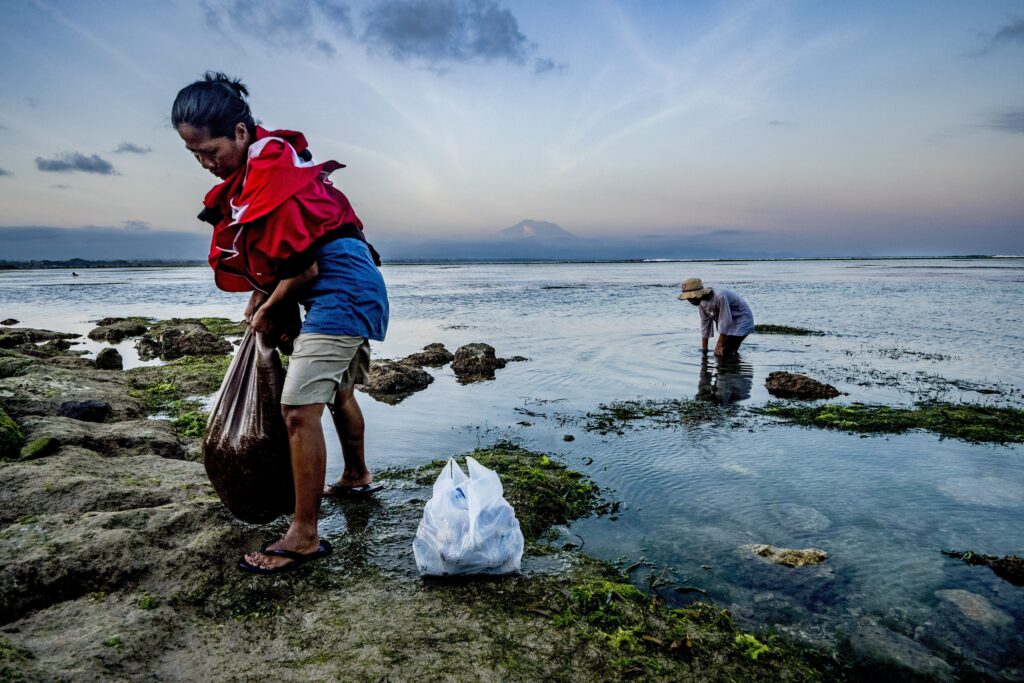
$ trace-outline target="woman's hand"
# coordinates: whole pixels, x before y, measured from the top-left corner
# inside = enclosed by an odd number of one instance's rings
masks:
[[[245,320],[251,325],[254,316],[258,309],[267,301],[268,295],[258,290],[254,290],[251,296],[244,313]]]
[[[264,334],[270,333],[273,323],[271,317],[270,307],[266,305],[260,305],[251,316],[250,323],[251,328],[255,331]]]

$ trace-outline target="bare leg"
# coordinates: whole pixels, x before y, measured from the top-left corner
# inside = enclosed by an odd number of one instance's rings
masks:
[[[317,527],[322,488],[326,466],[326,451],[321,421],[324,403],[302,406],[281,406],[288,432],[296,502],[295,514],[288,530],[278,541],[269,545],[269,549],[283,549],[308,554],[316,551],[320,543]],[[253,565],[270,568],[290,563],[291,559],[264,555],[254,551],[246,556],[246,561]]]
[[[367,485],[372,482],[372,476],[366,467],[364,445],[365,421],[352,389],[337,392],[334,404],[331,406],[332,418],[341,444],[345,468],[340,478],[336,483],[335,487],[354,487]],[[328,495],[332,492],[327,486],[323,492]]]

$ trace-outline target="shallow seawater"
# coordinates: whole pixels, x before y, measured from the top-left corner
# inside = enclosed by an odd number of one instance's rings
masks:
[[[581,521],[562,533],[588,552],[633,569],[639,583],[667,568],[673,585],[698,588],[751,627],[766,627],[942,673],[943,661],[1009,679],[1024,677],[1024,589],[940,553],[945,547],[1024,556],[1024,445],[974,445],[923,433],[872,437],[786,426],[744,412],[768,401],[764,378],[777,369],[800,371],[834,384],[847,394],[836,400],[908,405],[925,398],[1021,406],[1024,400],[1024,259],[840,261],[418,266],[385,266],[393,315],[388,341],[375,345],[375,356],[399,358],[437,340],[452,349],[475,340],[493,344],[499,356],[523,355],[529,359],[500,369],[495,380],[462,386],[447,367],[436,371],[433,385],[393,406],[359,395],[367,421],[367,456],[373,467],[416,465],[505,439],[556,455],[593,478],[623,505],[620,514]],[[24,325],[86,333],[96,318],[119,315],[239,317],[246,297],[216,291],[206,268],[109,270],[0,272],[0,318],[15,317]],[[701,361],[697,310],[675,298],[680,279],[695,275],[744,295],[760,322],[825,330],[822,337],[751,335],[743,345],[738,366]],[[584,430],[585,414],[618,399],[691,399],[699,394],[735,404],[737,417],[692,426],[660,427],[642,424],[604,434]],[[823,565],[793,569],[769,565],[742,546],[761,543],[792,548],[817,547],[830,553]],[[340,473],[340,450],[329,434],[329,476]],[[328,533],[343,533],[346,518],[335,511],[324,520]],[[667,600],[681,603],[703,594],[664,588]],[[118,345],[128,364],[138,364],[130,341]],[[89,343],[80,347],[94,354],[103,344]]]

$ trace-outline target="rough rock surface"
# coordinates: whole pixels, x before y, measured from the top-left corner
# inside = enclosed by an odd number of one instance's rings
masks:
[[[47,342],[55,340],[63,340],[77,338],[78,334],[51,331],[32,328],[10,328],[0,330],[0,349],[8,349],[28,344],[35,344],[41,342]]]
[[[89,338],[98,341],[107,341],[111,343],[118,343],[127,338],[139,336],[145,333],[148,328],[147,322],[139,318],[115,318],[105,318],[97,321],[97,326],[87,334]]]
[[[923,676],[928,680],[947,681],[955,680],[953,668],[946,662],[930,653],[923,645],[908,637],[894,632],[867,618],[862,618],[848,643],[855,655],[880,662],[891,667],[906,669]],[[893,671],[891,680],[900,680]]]
[[[115,348],[109,347],[99,351],[94,362],[96,367],[100,369],[113,370],[123,370],[123,359],[120,353]]]
[[[422,351],[409,355],[401,361],[406,364],[421,367],[425,366],[432,367],[441,367],[453,360],[455,356],[451,352],[446,349],[442,343],[432,343],[424,347]]]
[[[210,331],[201,323],[186,323],[178,325],[155,326],[135,344],[141,359],[147,360],[159,357],[164,360],[170,360],[189,355],[221,355],[230,353],[232,348],[228,341]]]
[[[774,563],[790,567],[797,567],[818,564],[828,559],[828,554],[824,551],[816,548],[796,549],[777,548],[769,545],[758,544],[750,546],[750,550],[755,554]]]
[[[145,418],[108,423],[85,422],[67,417],[27,416],[20,422],[28,443],[45,438],[55,439],[62,446],[78,446],[110,456],[128,456],[143,453],[157,455],[164,458],[173,459],[186,457],[188,445],[179,438],[170,422]]]
[[[24,434],[20,428],[0,405],[0,459],[14,458],[18,454],[24,442]]]
[[[102,401],[110,404],[112,418],[138,417],[144,414],[144,401],[129,394],[123,373],[88,369],[92,364],[79,358],[56,358],[45,362],[29,363],[21,366],[16,374],[0,379],[0,404],[15,418],[30,415],[55,415],[60,404],[66,401]]]
[[[358,387],[378,400],[388,403],[397,403],[410,395],[427,387],[433,382],[433,377],[421,368],[401,361],[379,360],[371,363],[369,375],[365,384]]]
[[[84,401],[66,401],[61,403],[57,408],[56,415],[60,417],[64,417],[87,422],[100,423],[105,421],[110,414],[111,410],[110,404],[104,401],[88,400]]]
[[[494,378],[496,369],[504,368],[507,362],[503,359],[496,357],[494,347],[484,343],[471,343],[458,348],[451,366],[458,380],[463,383]]]
[[[834,386],[819,382],[805,375],[781,371],[777,371],[769,374],[765,384],[769,393],[779,398],[811,399],[832,398],[841,394]]]

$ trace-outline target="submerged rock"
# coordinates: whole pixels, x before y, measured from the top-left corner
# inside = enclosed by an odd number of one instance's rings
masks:
[[[1001,578],[1016,586],[1024,586],[1024,559],[1014,555],[1001,557],[979,553],[970,550],[962,552],[953,550],[943,550],[942,554],[959,559],[970,565],[982,565],[990,567],[995,574]]]
[[[421,368],[403,361],[378,360],[371,363],[368,377],[366,382],[358,387],[376,399],[388,403],[397,403],[410,395],[427,387],[433,382],[433,377]]]
[[[104,422],[110,414],[111,410],[111,405],[105,401],[89,400],[84,401],[66,401],[61,403],[58,407],[56,413],[60,417],[64,417],[87,422]]]
[[[819,382],[805,375],[781,371],[777,371],[769,374],[765,384],[770,394],[781,398],[810,399],[833,398],[841,394],[834,386]]]
[[[505,368],[506,360],[496,357],[494,347],[484,343],[470,343],[459,348],[456,352],[451,366],[457,378],[461,383],[465,383],[490,379],[494,379],[495,369]]]
[[[828,558],[827,552],[816,548],[796,549],[777,548],[770,545],[758,544],[756,545],[748,546],[753,553],[774,563],[790,567],[799,567],[809,565],[819,564]]]
[[[109,347],[99,351],[95,360],[95,366],[100,369],[115,370],[123,370],[123,359],[120,353],[115,348]]]
[[[142,360],[150,360],[158,357],[163,360],[171,360],[187,356],[212,355],[223,355],[231,352],[232,346],[228,341],[209,331],[202,323],[185,323],[178,325],[159,325],[152,328],[137,342],[136,347]]]
[[[990,629],[1000,628],[1011,625],[1014,620],[1009,614],[995,607],[983,596],[960,589],[934,591],[936,597],[955,606],[962,616],[983,627]]]
[[[409,355],[401,361],[406,364],[421,367],[425,366],[432,367],[441,367],[453,360],[456,357],[440,343],[432,343],[424,347],[422,351]]]
[[[867,618],[862,618],[849,640],[850,649],[859,659],[879,663],[888,667],[907,670],[927,677],[932,680],[945,681],[955,681],[953,667],[943,660],[933,655],[921,644],[910,638],[892,631]],[[896,679],[894,670],[890,675]]]
[[[127,338],[139,336],[145,333],[148,328],[147,322],[141,318],[123,318],[111,317],[97,321],[97,327],[88,333],[88,337],[96,341],[107,341],[111,343],[118,343]]]

